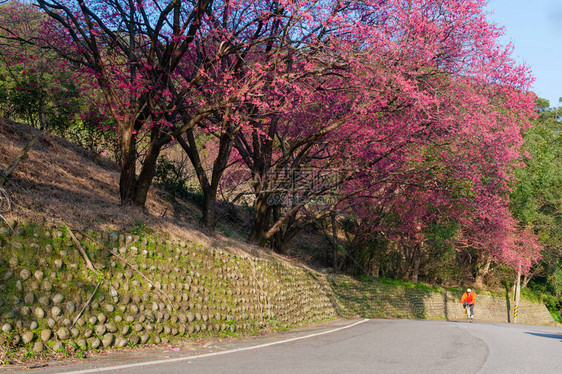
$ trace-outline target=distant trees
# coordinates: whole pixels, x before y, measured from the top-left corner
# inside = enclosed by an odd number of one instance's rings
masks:
[[[562,297],[562,273],[561,268],[562,262],[562,141],[561,134],[562,126],[555,117],[556,110],[550,107],[545,99],[537,99],[536,103],[537,117],[532,121],[533,127],[527,130],[525,136],[525,167],[517,170],[518,181],[510,195],[511,209],[522,226],[535,231],[540,242],[544,247],[544,255],[538,265],[524,280],[525,285],[533,276],[543,278],[558,297]]]
[[[17,120],[22,120],[38,128],[69,136],[78,143],[92,150],[105,145],[107,136],[99,127],[110,124],[111,120],[100,103],[100,97],[86,80],[76,71],[75,67],[68,64],[54,51],[44,47],[39,43],[35,44],[40,38],[43,32],[42,27],[45,19],[44,15],[31,6],[16,2],[8,2],[0,6],[0,80],[0,115]]]

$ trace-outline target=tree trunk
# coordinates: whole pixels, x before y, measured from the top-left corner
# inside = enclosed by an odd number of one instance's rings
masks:
[[[120,154],[120,194],[121,204],[124,205],[134,204],[136,176],[136,153],[135,140],[132,134],[132,125],[128,129],[121,131]]]
[[[521,290],[522,289],[526,288],[528,284],[532,278],[532,275],[524,275],[523,278],[521,286]]]
[[[272,246],[275,252],[281,254],[287,254],[289,246],[288,246],[300,230],[295,228],[280,232],[276,236],[275,234],[274,239],[275,239]]]
[[[267,196],[262,195],[257,198],[256,203],[256,220],[249,235],[248,240],[252,243],[261,246],[265,245],[265,236],[268,230],[270,224],[271,208],[267,203]]]
[[[133,203],[137,206],[144,208],[146,203],[147,195],[155,174],[157,161],[160,153],[161,147],[153,143],[149,147],[145,158],[143,164],[140,175],[136,181],[134,191],[134,198]]]
[[[217,219],[216,214],[216,204],[218,189],[232,150],[233,136],[238,129],[228,126],[226,132],[221,135],[220,140],[218,153],[213,164],[213,168],[211,178],[211,183],[204,192],[205,198],[205,204],[203,214],[203,225],[209,230],[214,231]]]
[[[483,267],[479,268],[477,272],[474,285],[478,288],[482,288],[482,287],[484,283],[484,278],[489,274],[490,264],[491,266],[491,261],[492,260],[488,259]]]
[[[42,92],[40,95],[38,107],[38,111],[39,129],[42,131],[46,130],[45,129],[44,117],[43,110],[44,103],[43,102],[43,97]]]
[[[219,150],[214,163],[210,182],[204,167],[197,146],[193,130],[188,130],[185,135],[187,142],[182,137],[178,137],[178,141],[188,156],[195,170],[204,198],[204,205],[202,211],[202,225],[211,231],[214,231],[217,219],[216,206],[218,188],[232,150],[232,132],[238,129],[230,129],[230,131],[222,134],[220,139]]]
[[[411,276],[412,281],[417,283],[419,280],[419,271],[421,263],[421,259],[420,256],[416,256],[414,260],[413,266],[412,277]]]
[[[202,215],[202,222],[203,226],[209,230],[214,231],[216,223],[216,196],[217,192],[215,188],[215,190],[210,190],[204,191],[204,205]]]

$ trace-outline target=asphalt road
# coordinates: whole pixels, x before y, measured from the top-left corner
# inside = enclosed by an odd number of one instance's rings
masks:
[[[353,321],[339,321],[314,329],[255,339],[250,341],[234,342],[189,356],[184,353],[163,360],[147,356],[148,364],[141,363],[142,358],[136,357],[133,361],[125,359],[113,363],[109,371],[105,371],[103,362],[92,363],[38,370],[38,372],[72,372],[76,373],[109,372],[142,374],[151,373],[365,373],[562,373],[562,329],[558,328],[481,322],[468,323],[462,322],[411,320],[357,320]]]

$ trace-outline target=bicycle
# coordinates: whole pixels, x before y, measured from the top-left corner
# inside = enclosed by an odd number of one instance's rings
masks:
[[[473,314],[471,313],[471,309],[469,304],[467,302],[464,306],[463,304],[464,310],[464,314],[466,322],[472,323],[473,321]]]

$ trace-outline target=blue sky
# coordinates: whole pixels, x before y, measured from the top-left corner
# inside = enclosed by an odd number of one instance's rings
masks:
[[[489,0],[488,10],[495,13],[489,16],[490,20],[497,24],[505,27],[505,42],[511,42],[515,48],[514,55],[518,61],[523,61],[530,67],[535,77],[534,90],[537,95],[549,100],[552,107],[558,105],[558,100],[562,95],[562,0]]]

